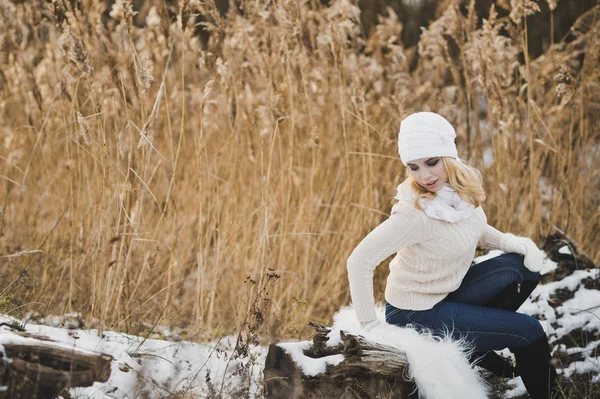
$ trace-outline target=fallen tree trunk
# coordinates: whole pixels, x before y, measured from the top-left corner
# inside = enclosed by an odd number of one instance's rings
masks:
[[[394,398],[401,399],[418,397],[414,383],[404,378],[407,368],[406,354],[395,348],[371,342],[361,336],[340,332],[341,343],[330,348],[326,345],[329,328],[319,324],[311,323],[317,332],[310,347],[303,350],[303,355],[310,359],[323,359],[341,355],[344,360],[327,365],[325,371],[312,376],[306,375],[296,358],[285,349],[285,344],[274,343],[270,345],[264,368],[264,382],[267,399],[284,398],[288,399],[311,398]]]
[[[96,354],[79,350],[75,348],[67,348],[56,345],[44,338],[26,334],[17,334],[30,339],[17,342],[2,343],[3,351],[0,363],[0,375],[2,388],[0,392],[0,399],[6,398],[29,399],[56,398],[63,390],[71,388],[91,386],[95,381],[106,382],[110,376],[112,356],[102,354]]]

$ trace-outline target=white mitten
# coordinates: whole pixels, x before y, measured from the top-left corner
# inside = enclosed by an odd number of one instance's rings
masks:
[[[375,320],[368,322],[364,324],[361,323],[363,330],[368,332],[381,325],[382,325],[381,321],[379,319],[375,319]]]
[[[524,264],[526,268],[533,272],[539,272],[543,266],[543,261],[546,256],[544,252],[540,250],[537,246],[530,238],[515,236],[511,234],[506,234],[509,236],[506,241],[506,249],[509,251],[519,253],[525,256],[524,260]]]
[[[529,270],[534,272],[538,272],[542,269],[543,265],[544,258],[546,257],[546,254],[538,248],[538,247],[531,239],[527,238],[523,238],[523,244],[526,249],[524,264]]]

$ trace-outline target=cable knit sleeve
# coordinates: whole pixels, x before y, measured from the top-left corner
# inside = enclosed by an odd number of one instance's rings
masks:
[[[353,306],[361,323],[366,323],[376,319],[373,289],[373,270],[384,260],[401,249],[422,241],[424,236],[424,223],[421,212],[416,209],[412,204],[407,203],[395,207],[396,212],[367,235],[354,250],[347,261],[348,275]]]
[[[509,233],[503,233],[488,224],[485,231],[480,240],[480,243],[486,247],[492,249],[499,249],[505,252],[512,252],[524,254],[525,250],[522,245],[516,240],[517,236]]]

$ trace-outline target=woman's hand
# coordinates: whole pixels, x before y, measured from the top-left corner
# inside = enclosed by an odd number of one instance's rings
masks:
[[[524,263],[525,267],[534,272],[539,272],[542,268],[544,259],[546,256],[544,252],[542,252],[532,240],[528,238],[523,238],[523,244],[526,249]]]
[[[513,248],[515,252],[525,255],[524,264],[526,268],[533,272],[538,272],[542,269],[543,265],[543,261],[546,256],[544,252],[540,250],[537,246],[531,239],[524,237],[512,236],[509,245]]]
[[[375,319],[375,320],[369,322],[363,323],[361,323],[361,327],[362,327],[364,331],[370,331],[379,326],[383,324],[381,322],[379,319]]]

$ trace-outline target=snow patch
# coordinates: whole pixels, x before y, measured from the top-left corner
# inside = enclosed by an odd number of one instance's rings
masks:
[[[312,358],[304,355],[303,350],[310,348],[313,343],[310,341],[303,341],[299,342],[290,342],[277,344],[288,353],[300,368],[304,375],[313,377],[320,373],[325,372],[328,364],[337,365],[344,360],[344,356],[339,354],[337,355],[333,355],[320,358]]]
[[[572,253],[568,245],[566,245],[562,247],[557,251],[562,254],[572,255]]]

